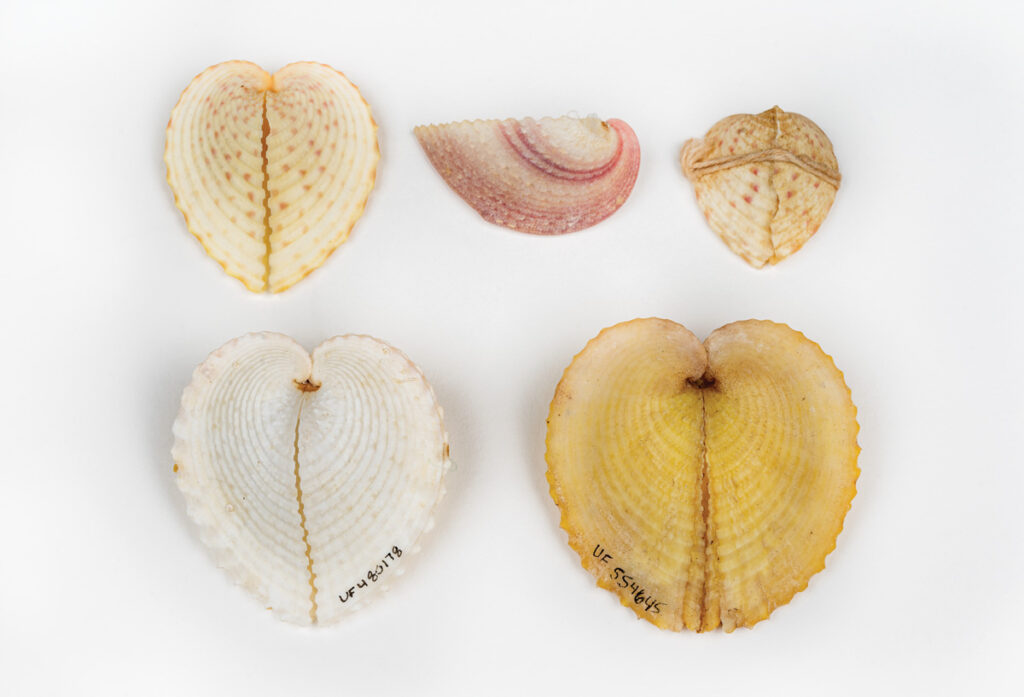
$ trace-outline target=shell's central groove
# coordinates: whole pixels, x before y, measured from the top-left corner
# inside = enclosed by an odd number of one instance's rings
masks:
[[[310,610],[310,618],[312,625],[317,623],[317,598],[316,575],[313,569],[313,560],[302,495],[299,459],[299,430],[301,419],[302,408],[305,402],[305,395],[303,395],[299,408],[296,422],[294,448],[295,480],[299,514],[302,531],[302,539],[305,546],[305,553],[307,560],[307,569],[309,574],[310,594],[311,605]]]
[[[773,176],[768,176],[768,188],[773,198],[773,204],[769,219],[770,221],[774,221],[778,214],[780,206],[779,192],[776,186],[774,175],[778,168],[773,164],[772,169]],[[770,222],[768,230],[768,243],[770,250],[769,263],[776,263],[782,259],[778,254],[776,239],[776,232]],[[779,107],[775,106],[772,110],[772,116],[775,127],[775,134],[772,141],[772,150],[778,149],[779,141],[782,134]]]
[[[701,388],[700,397],[700,434],[701,442],[700,449],[702,458],[700,476],[701,498],[701,529],[703,533],[703,565],[702,587],[700,592],[699,617],[699,623],[700,631],[704,631],[711,587],[709,580],[712,537],[710,529],[710,518],[709,463],[707,444],[707,414],[705,394],[702,389],[708,385],[696,385]],[[714,385],[714,378],[710,377],[710,384]],[[701,380],[708,376],[706,372]]]
[[[270,131],[270,126],[267,111],[267,90],[264,90],[262,104],[261,168],[262,172],[263,202],[263,210],[264,214],[263,221],[265,256],[263,261],[264,267],[264,287],[269,288],[270,270],[271,240],[269,175],[268,168],[268,139]],[[273,79],[271,76],[271,86]]]

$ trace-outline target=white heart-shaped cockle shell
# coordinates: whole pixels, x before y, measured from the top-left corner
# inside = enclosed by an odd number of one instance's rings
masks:
[[[177,483],[185,497],[189,515],[199,526],[202,540],[234,581],[251,592],[283,619],[298,624],[310,624],[311,590],[295,477],[295,432],[302,394],[294,384],[307,378],[311,368],[307,351],[287,336],[262,332],[237,338],[211,354],[197,369],[183,395],[180,411],[174,426],[175,441],[172,452],[177,473]]]
[[[201,536],[231,577],[287,621],[299,624],[331,624],[388,588],[431,525],[434,507],[444,494],[443,477],[449,466],[447,435],[433,390],[417,367],[397,349],[370,337],[348,335],[327,340],[310,355],[290,338],[272,333],[244,335],[214,352],[196,370],[174,426],[175,470],[191,516],[200,526]]]

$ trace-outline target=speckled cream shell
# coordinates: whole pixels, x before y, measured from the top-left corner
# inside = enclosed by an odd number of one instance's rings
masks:
[[[307,62],[292,63],[272,75],[250,62],[232,61],[209,67],[185,89],[168,122],[165,155],[169,183],[190,230],[226,272],[242,281],[250,291],[283,291],[320,266],[345,239],[361,215],[374,183],[379,153],[374,122],[369,107],[355,86],[341,73],[325,65]]]
[[[841,373],[818,345],[783,324],[752,320],[734,323],[714,331],[703,344],[683,326],[663,319],[637,319],[604,330],[584,348],[565,371],[550,408],[547,441],[548,480],[572,548],[600,586],[614,593],[640,617],[664,629],[704,631],[752,626],[789,601],[821,569],[834,546],[855,493],[858,453],[856,411]]]
[[[416,127],[415,134],[434,168],[455,192],[489,222],[523,232],[545,235],[561,234],[587,228],[607,218],[622,206],[631,192],[639,170],[640,150],[636,135],[625,122],[615,119],[604,121],[593,116],[532,119],[478,120]]]
[[[275,333],[245,335],[216,350],[199,366],[184,393],[174,432],[173,456],[177,481],[203,540],[229,575],[287,622],[329,625],[373,599],[403,572],[404,561],[417,550],[421,535],[431,527],[433,510],[444,494],[443,477],[449,466],[447,436],[433,391],[417,367],[397,349],[366,336],[338,336],[323,343],[310,355],[291,339]]]
[[[775,107],[759,114],[738,114],[723,119],[714,125],[703,138],[687,141],[681,152],[682,171],[693,183],[698,203],[710,226],[732,250],[755,268],[777,263],[798,250],[819,228],[832,206],[840,181],[837,162],[830,141],[821,129],[806,117]]]

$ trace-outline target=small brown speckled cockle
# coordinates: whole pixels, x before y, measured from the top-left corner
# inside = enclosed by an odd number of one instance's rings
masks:
[[[841,179],[831,143],[823,131],[811,120],[799,114],[785,112],[777,106],[758,114],[739,114],[727,117],[716,123],[703,138],[687,140],[680,155],[683,173],[694,185],[697,201],[710,226],[734,252],[756,268],[777,263],[795,252],[815,234],[832,206]]]

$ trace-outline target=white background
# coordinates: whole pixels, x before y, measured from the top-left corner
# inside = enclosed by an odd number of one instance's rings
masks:
[[[0,524],[0,693],[8,695],[418,694],[1020,694],[1024,579],[1021,368],[1024,73],[1021,8],[1017,3],[751,2],[664,4],[584,2],[261,3],[176,0],[157,4],[5,2],[0,9],[0,206],[3,215]],[[564,366],[600,328],[638,316],[670,317],[702,336],[730,321],[753,317],[788,323],[820,343],[844,372],[859,410],[862,475],[837,549],[806,591],[751,631],[671,634],[636,619],[586,573],[568,546],[545,482],[544,441],[547,406]],[[170,468],[171,424],[193,367],[222,342],[263,328],[288,333],[310,348],[335,333],[369,333],[404,349],[425,371],[446,410],[455,464],[434,530],[392,592],[339,627],[303,630],[277,621],[215,567],[186,514]],[[165,123],[183,87],[207,65],[239,57],[273,70],[295,60],[319,60],[341,69],[361,88],[379,124],[382,156],[376,188],[350,239],[320,270],[281,297],[251,295],[204,254],[173,205],[162,160]],[[572,112],[625,119],[636,129],[644,158],[634,192],[620,212],[592,229],[558,238],[531,237],[487,224],[445,187],[417,146],[412,126],[467,118],[559,115]],[[778,267],[756,271],[729,252],[706,226],[677,164],[679,146],[730,113],[760,111],[775,105],[811,116],[832,139],[844,179],[834,208],[817,237]]]

